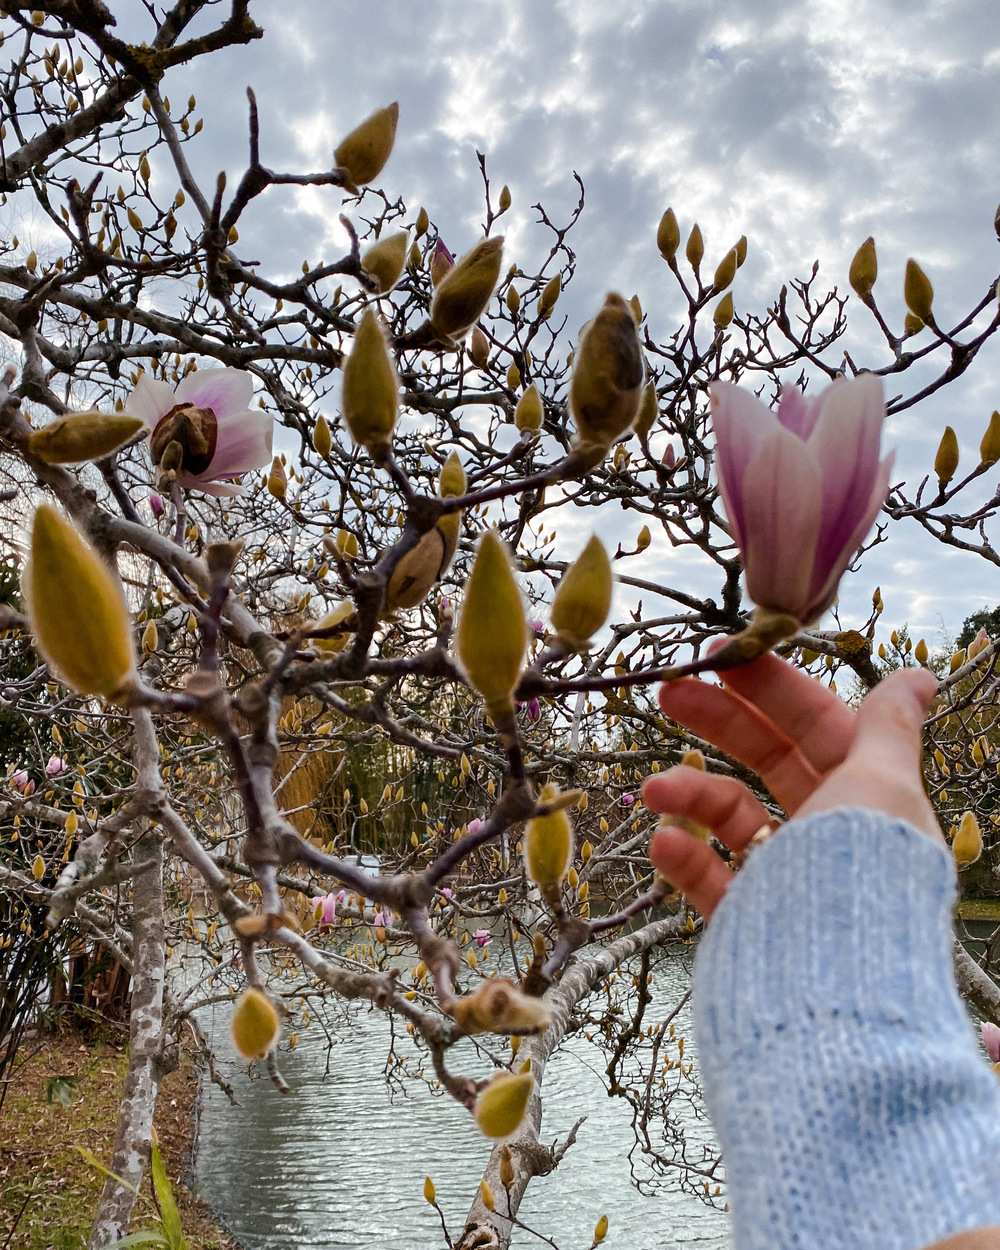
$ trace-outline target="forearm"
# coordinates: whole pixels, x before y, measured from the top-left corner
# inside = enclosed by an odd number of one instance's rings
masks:
[[[706,1099],[726,1156],[736,1250],[845,1247],[855,1250],[914,1250],[966,1230],[1000,1222],[1000,1086],[979,1056],[969,1023],[954,986],[950,957],[954,870],[946,851],[910,826],[860,809],[842,809],[792,824],[752,854],[715,914],[702,943],[695,974],[695,1008]]]

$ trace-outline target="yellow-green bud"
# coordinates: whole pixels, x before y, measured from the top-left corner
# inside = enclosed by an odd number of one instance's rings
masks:
[[[523,603],[506,548],[495,531],[489,530],[482,536],[471,573],[466,583],[463,603],[456,634],[458,656],[473,687],[480,693],[491,713],[513,713],[512,692],[519,678],[527,641],[527,630]]]
[[[573,854],[573,835],[571,823],[565,809],[560,809],[547,815],[537,816],[528,822],[523,836],[523,851],[526,870],[532,881],[542,889],[553,889],[561,884],[570,867]],[[556,798],[557,792],[555,786],[547,785],[542,792],[540,801],[544,802]]]
[[[636,326],[640,326],[643,318],[643,313],[641,303],[639,299],[638,294],[634,294],[629,301],[629,303]]]
[[[332,448],[332,438],[330,428],[324,416],[320,415],[315,423],[312,441],[314,448],[319,455],[325,458],[329,455]]]
[[[982,838],[979,824],[975,814],[970,810],[966,810],[963,814],[952,844],[953,853],[958,869],[963,870],[978,860],[982,852]]]
[[[907,308],[924,322],[931,322],[932,316],[933,286],[919,265],[911,258],[907,262],[904,280],[904,298]]]
[[[732,282],[735,276],[738,265],[736,251],[734,247],[725,256],[716,269],[713,281],[714,288],[717,293],[725,290]]]
[[[340,529],[337,536],[336,547],[341,554],[349,560],[355,559],[358,554],[358,543],[356,535],[344,529]]]
[[[852,260],[849,271],[849,283],[856,293],[867,304],[870,300],[872,289],[876,281],[878,272],[876,248],[874,238],[869,236],[859,248]]]
[[[31,433],[28,439],[28,452],[49,464],[74,464],[98,459],[110,454],[133,438],[143,427],[143,421],[126,413],[103,414],[95,411],[62,417]]]
[[[513,1184],[515,1179],[515,1172],[511,1152],[508,1146],[504,1146],[501,1151],[499,1171],[500,1179],[503,1186],[508,1191]]]
[[[469,356],[475,366],[482,369],[488,362],[489,356],[489,342],[485,334],[477,324],[473,328],[469,346]]]
[[[375,112],[344,138],[334,153],[335,166],[348,172],[350,184],[347,189],[356,193],[358,188],[370,182],[378,176],[388,159],[393,147],[399,111],[398,103],[394,103]]]
[[[673,259],[679,246],[680,240],[679,226],[672,208],[668,208],[663,214],[658,227],[656,240],[658,249],[665,260],[669,262]]]
[[[742,235],[735,246],[737,258],[737,266],[741,267],[745,261],[747,253],[747,237]]]
[[[429,217],[426,210],[423,206],[418,213],[415,224],[415,237],[418,239],[426,233],[429,227]]]
[[[640,341],[631,308],[619,295],[612,293],[607,296],[603,307],[582,335],[575,353],[568,401],[579,433],[579,446],[583,449],[590,447],[606,449],[631,426],[638,412],[644,375],[644,365]]]
[[[543,289],[538,302],[538,314],[544,319],[550,315],[560,295],[562,282],[561,273],[557,273],[553,278],[549,280]]]
[[[267,490],[275,499],[284,500],[287,494],[287,474],[279,456],[274,456],[267,480]]]
[[[980,450],[981,464],[987,468],[1000,461],[1000,412],[994,411],[991,416],[987,429],[981,441]]]
[[[907,312],[904,317],[904,332],[908,335],[912,336],[923,330],[925,323],[921,318],[910,312]]]
[[[456,341],[462,339],[488,306],[499,276],[502,262],[503,236],[482,240],[446,273],[435,290],[430,309],[430,324],[441,339]]]
[[[498,204],[500,214],[505,212],[511,207],[511,194],[507,185],[504,185],[500,193]]]
[[[337,605],[321,618],[315,627],[317,630],[324,629],[329,629],[340,624],[355,613],[355,605],[350,601],[346,600]],[[317,650],[337,654],[345,647],[351,636],[349,631],[345,630],[329,637],[311,639],[310,645]]]
[[[465,493],[467,481],[466,474],[460,458],[456,452],[452,452],[441,469],[438,485],[438,493],[441,498],[458,497]]]
[[[651,379],[643,389],[638,412],[633,425],[634,430],[641,440],[646,439],[659,415],[658,403],[655,382]]]
[[[506,977],[494,977],[483,980],[474,992],[455,999],[449,1011],[464,1034],[474,1035],[488,1032],[523,1035],[540,1033],[547,1028],[551,1018],[548,1009],[540,999],[524,994],[514,982]]]
[[[613,582],[611,567],[605,548],[597,536],[592,536],[575,562],[566,572],[557,587],[551,615],[552,625],[560,639],[575,650],[586,650],[589,646],[589,639],[604,624],[610,611]]]
[[[951,426],[946,426],[938,447],[934,463],[934,471],[939,480],[942,489],[952,480],[957,470],[959,462],[959,450],[956,433]]]
[[[361,260],[361,269],[375,279],[377,293],[384,294],[391,290],[399,280],[405,266],[408,243],[408,236],[406,232],[397,232],[379,240],[365,253]]]
[[[506,294],[505,301],[508,310],[512,316],[516,315],[520,307],[521,299],[519,294],[515,287],[509,286]]]
[[[279,1028],[278,1014],[269,997],[258,989],[251,987],[242,994],[237,1002],[231,1024],[231,1034],[237,1049],[247,1059],[265,1058],[277,1039]]]
[[[914,657],[919,664],[924,665],[927,663],[929,652],[925,640],[921,638],[914,647],[913,653]]]
[[[689,236],[686,246],[686,257],[692,268],[697,271],[704,256],[704,243],[702,233],[696,222]]]
[[[158,633],[156,624],[154,620],[148,620],[144,629],[141,642],[142,650],[144,654],[151,654],[157,649],[158,643]]]
[[[424,1183],[423,1194],[426,1201],[430,1204],[434,1204],[436,1197],[436,1190],[433,1182],[431,1178],[427,1176]]]
[[[355,442],[367,448],[375,460],[381,460],[389,450],[398,408],[398,381],[381,323],[373,311],[367,308],[358,325],[352,350],[344,365],[342,405],[345,420]]]
[[[515,390],[519,387],[521,378],[520,371],[516,363],[511,363],[507,370],[506,381],[508,389]]]
[[[716,306],[713,315],[713,322],[717,329],[722,330],[728,327],[734,318],[734,304],[732,292],[727,292]]]
[[[534,1076],[530,1073],[513,1073],[503,1072],[497,1074],[478,1094],[474,1109],[474,1118],[481,1131],[488,1137],[503,1138],[513,1133],[521,1123],[534,1088]]]
[[[481,1199],[485,1208],[489,1211],[494,1211],[495,1207],[495,1200],[493,1192],[487,1181],[483,1178],[480,1182],[480,1191]]]
[[[595,1245],[602,1243],[606,1238],[609,1226],[608,1215],[602,1214],[595,1227],[593,1240]]]
[[[637,540],[637,547],[640,552],[645,550],[651,545],[651,533],[648,526],[644,525],[640,531]]]
[[[536,431],[542,427],[544,416],[542,402],[536,384],[532,383],[524,392],[520,398],[515,409],[514,418],[514,424],[519,431],[528,430]]]
[[[962,648],[951,656],[949,667],[949,673],[953,673],[959,669],[966,661],[967,653],[965,648]]]
[[[49,505],[41,504],[36,511],[32,529],[30,559],[21,582],[27,599],[31,630],[38,649],[56,674],[81,695],[125,696],[133,682],[136,662],[129,617],[118,582],[74,526]]]
[[[461,522],[459,513],[441,517],[438,525],[422,535],[416,545],[404,554],[395,567],[386,588],[386,611],[414,608],[423,602],[432,587],[439,578],[454,551],[454,544],[446,557],[448,539],[445,529],[454,534],[454,543],[457,544],[458,532]]]

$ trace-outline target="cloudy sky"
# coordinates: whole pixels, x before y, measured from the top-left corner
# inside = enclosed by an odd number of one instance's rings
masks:
[[[734,286],[737,309],[763,311],[786,279],[806,274],[816,258],[828,284],[845,287],[849,258],[869,233],[878,241],[880,304],[896,329],[903,322],[902,273],[908,255],[917,258],[933,279],[939,320],[955,320],[985,294],[1000,265],[993,220],[1000,194],[1000,14],[993,0],[432,0],[253,0],[251,11],[266,37],[171,74],[166,88],[176,98],[194,90],[207,125],[188,155],[210,186],[219,167],[238,179],[246,154],[246,86],[252,84],[262,108],[262,160],[276,168],[327,168],[336,142],[370,111],[395,99],[401,104],[396,148],[381,181],[387,192],[426,207],[455,252],[464,251],[481,233],[482,199],[475,149],[486,152],[495,185],[509,184],[514,206],[504,221],[509,257],[528,267],[545,239],[530,206],[541,200],[555,220],[566,216],[576,200],[575,169],[586,183],[587,209],[574,235],[580,263],[572,294],[580,323],[609,288],[639,294],[656,338],[669,335],[677,307],[667,270],[655,248],[655,228],[665,206],[674,206],[684,234],[698,220],[712,268],[742,232],[749,237],[749,257]],[[872,555],[841,603],[846,624],[865,614],[873,585],[881,582],[889,626],[905,621],[932,644],[943,627],[953,635],[969,610],[1000,603],[1000,571],[979,558],[946,552],[908,522]],[[340,253],[339,192],[280,188],[270,190],[240,224],[241,247],[277,275]],[[942,427],[952,423],[970,468],[991,411],[1000,405],[1000,347],[989,346],[960,383],[889,425],[906,478],[929,472]],[[855,363],[877,368],[889,359],[869,313],[854,300],[849,345]],[[143,37],[141,7],[122,0],[111,4],[131,37]]]

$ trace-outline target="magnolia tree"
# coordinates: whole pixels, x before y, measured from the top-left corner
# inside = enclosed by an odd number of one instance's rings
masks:
[[[657,712],[656,685],[747,663],[772,647],[853,698],[898,664],[936,664],[941,695],[928,723],[928,782],[964,867],[978,860],[995,820],[995,642],[983,633],[948,661],[899,630],[877,645],[878,589],[866,620],[840,621],[835,606],[839,579],[898,524],[998,564],[987,530],[1000,498],[970,488],[1000,460],[1000,414],[989,420],[975,466],[962,477],[955,432],[946,428],[931,475],[909,485],[879,446],[884,417],[917,404],[963,372],[998,327],[995,280],[958,320],[939,321],[926,274],[907,263],[905,326],[894,329],[877,304],[875,243],[863,243],[848,275],[871,346],[859,363],[843,352],[848,295],[821,287],[817,267],[756,312],[738,310],[732,293],[748,248],[744,237],[709,264],[698,225],[683,238],[671,209],[648,232],[685,311],[676,327],[652,326],[639,301],[611,293],[579,332],[563,315],[577,263],[571,236],[584,202],[562,223],[538,206],[530,268],[505,251],[500,225],[511,199],[484,176],[481,237],[442,239],[429,214],[393,199],[391,153],[407,132],[395,104],[378,110],[342,140],[324,171],[277,170],[264,163],[268,128],[249,92],[248,165],[236,187],[200,185],[187,160],[202,128],[196,99],[170,100],[172,71],[263,35],[241,0],[207,33],[189,33],[195,17],[220,15],[206,0],[179,0],[130,44],[101,0],[51,0],[34,8],[6,3],[0,317],[9,364],[0,384],[0,460],[5,511],[0,825],[5,1031],[14,1039],[29,1007],[19,988],[38,950],[58,969],[70,942],[104,955],[132,976],[129,1063],[113,1156],[91,1239],[99,1247],[125,1235],[147,1160],[158,1081],[191,1038],[219,1081],[195,1011],[225,999],[236,1046],[284,1091],[280,1054],[328,1001],[372,1004],[396,1021],[386,1077],[435,1084],[441,1128],[469,1113],[494,1145],[457,1246],[506,1246],[528,1181],[553,1169],[575,1136],[551,1148],[539,1144],[546,1061],[570,1030],[586,1033],[635,1126],[634,1174],[641,1185],[677,1184],[721,1204],[724,1168],[711,1148],[686,1142],[675,1108],[697,1101],[697,1077],[673,1022],[682,1003],[652,1005],[650,982],[663,951],[690,941],[699,923],[647,864],[640,780],[668,763],[750,779],[748,770]],[[275,275],[248,250],[261,199],[315,187],[343,212],[347,254]],[[988,959],[956,955],[963,987],[988,1016],[1000,1017]],[[696,550],[712,596],[672,582],[669,551]],[[557,527],[583,514],[599,530],[567,564]],[[712,814],[694,809],[684,827],[706,838]]]

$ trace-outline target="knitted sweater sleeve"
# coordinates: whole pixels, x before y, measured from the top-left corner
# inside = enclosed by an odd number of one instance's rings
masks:
[[[863,809],[844,808],[791,823],[751,854],[707,927],[695,965],[694,1011],[705,1098],[725,1156],[735,1250],[914,1250],[964,1230],[1000,1224],[1000,1084],[982,1057],[955,986],[951,958],[955,870],[947,850],[906,823]]]

